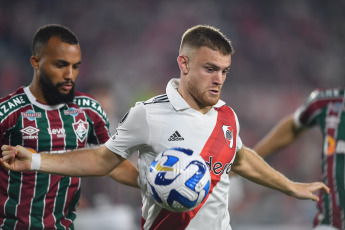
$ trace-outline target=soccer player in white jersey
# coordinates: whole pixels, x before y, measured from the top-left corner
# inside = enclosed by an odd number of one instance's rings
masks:
[[[218,29],[210,26],[198,25],[187,30],[183,35],[177,60],[180,71],[180,78],[171,80],[167,85],[166,94],[155,97],[145,102],[139,102],[126,114],[118,127],[114,136],[104,145],[96,149],[79,150],[64,154],[56,155],[41,154],[41,159],[33,156],[30,152],[20,146],[15,147],[7,145],[2,146],[3,156],[1,163],[6,167],[14,171],[34,170],[63,175],[84,176],[105,175],[133,153],[138,150],[139,158],[138,162],[139,178],[142,194],[142,229],[213,229],[220,230],[231,229],[228,208],[229,170],[233,171],[239,175],[260,184],[300,199],[311,199],[317,201],[318,197],[313,193],[319,189],[330,190],[322,182],[308,183],[298,183],[291,181],[265,163],[255,152],[243,145],[239,133],[239,123],[235,112],[220,99],[221,89],[231,64],[231,57],[233,50],[231,43]],[[209,195],[205,202],[192,211],[181,213],[176,213],[160,208],[147,193],[146,175],[149,166],[156,155],[169,147],[180,147],[192,149],[203,157],[209,166],[212,180]]]
[[[34,151],[37,157],[42,152],[59,153],[78,148],[83,148],[90,144],[96,145],[105,143],[110,137],[108,119],[102,107],[92,96],[75,90],[75,82],[78,76],[81,59],[81,52],[78,40],[74,33],[64,26],[58,25],[47,25],[39,28],[34,37],[32,44],[32,55],[30,59],[34,72],[31,84],[25,87],[21,87],[11,94],[0,99],[0,144],[21,145]],[[9,230],[42,229],[74,229],[73,222],[76,217],[76,208],[79,202],[80,192],[80,177],[67,177],[37,172],[14,172],[0,166],[0,229]],[[127,161],[120,168],[126,169],[127,176],[123,177],[117,170],[109,174],[114,178],[125,184],[137,185],[138,170]]]

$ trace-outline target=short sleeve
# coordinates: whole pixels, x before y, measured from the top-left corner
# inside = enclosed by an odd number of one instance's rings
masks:
[[[146,117],[146,112],[145,107],[143,103],[137,103],[136,106],[131,108],[124,117],[118,126],[116,130],[114,135],[104,144],[108,149],[124,158],[128,158],[132,153],[140,149],[140,147],[144,146],[147,142],[149,138],[149,129]]]
[[[321,107],[316,103],[319,96],[319,90],[314,90],[308,97],[304,104],[299,107],[294,113],[294,116],[293,116],[295,124],[299,127],[309,127],[314,125],[315,123],[314,119],[312,119],[316,116],[314,116]]]

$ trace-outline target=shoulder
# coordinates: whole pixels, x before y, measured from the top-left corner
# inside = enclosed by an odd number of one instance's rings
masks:
[[[132,122],[136,122],[146,120],[147,116],[147,114],[157,113],[162,114],[166,109],[165,105],[170,105],[169,100],[166,94],[164,94],[153,97],[146,101],[142,101],[136,102],[134,106],[130,108],[126,114],[123,117],[120,122],[120,124],[124,123],[125,120],[129,120]]]
[[[344,96],[344,88],[340,88],[339,87],[335,88],[318,88],[312,91],[309,95],[307,101],[308,104],[310,104],[317,101],[324,100],[331,100],[339,98]]]
[[[226,105],[222,105],[221,107],[215,109],[222,113],[227,113],[225,114],[231,115],[235,117],[237,120],[237,116],[235,112],[231,107]]]
[[[13,113],[12,112],[16,111],[22,107],[25,106],[30,103],[23,89],[25,88],[23,87],[20,88],[14,92],[4,97],[0,98],[0,116],[3,117],[4,117],[8,115]]]
[[[94,97],[89,94],[76,91],[75,94],[74,103],[81,107],[83,107],[88,108],[88,107],[92,108],[96,108],[95,104],[96,105],[100,105],[100,104]]]
[[[166,94],[162,94],[151,98],[150,99],[145,101],[137,102],[136,103],[133,109],[137,111],[145,112],[146,114],[149,110],[150,113],[155,112],[160,112],[168,107],[172,105],[171,104]]]
[[[15,91],[1,98],[0,99],[0,103],[2,103],[10,100],[11,99],[25,94],[24,91],[24,87],[21,87],[19,88]]]
[[[344,96],[344,88],[317,88],[310,93],[307,99],[304,104],[303,104],[295,111],[294,116],[294,120],[295,124],[299,127],[304,126],[313,126],[315,123],[318,115],[323,116],[322,113],[329,105],[336,104],[339,106],[343,100]]]
[[[104,110],[100,104],[94,97],[89,94],[76,91],[75,94],[74,103],[79,107],[87,112],[92,112],[96,113],[105,118],[106,118],[106,115]]]
[[[145,105],[150,104],[158,104],[167,103],[169,102],[169,98],[168,98],[167,94],[160,94],[162,95],[158,95],[154,97],[153,97],[148,100],[142,103]]]

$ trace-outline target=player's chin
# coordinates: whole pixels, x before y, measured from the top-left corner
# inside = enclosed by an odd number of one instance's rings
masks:
[[[59,93],[63,95],[69,95],[67,94],[71,93],[71,89],[59,89]]]
[[[209,106],[213,106],[218,103],[219,99],[219,96],[210,96],[207,101],[207,102]]]

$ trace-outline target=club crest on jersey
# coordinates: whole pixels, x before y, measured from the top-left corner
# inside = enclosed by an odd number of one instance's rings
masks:
[[[225,140],[228,146],[231,148],[233,147],[233,128],[230,126],[223,125],[222,128]]]
[[[78,115],[79,113],[83,113],[84,111],[81,109],[71,108],[66,109],[68,110],[64,110],[64,114],[67,115],[73,116],[74,117]]]
[[[23,118],[27,118],[28,120],[33,121],[37,118],[41,118],[41,112],[36,112],[32,110],[27,110],[26,112],[22,112],[21,114]]]
[[[84,141],[88,133],[88,130],[89,126],[88,122],[82,121],[81,119],[76,122],[72,124],[74,131],[78,139],[82,142]]]

